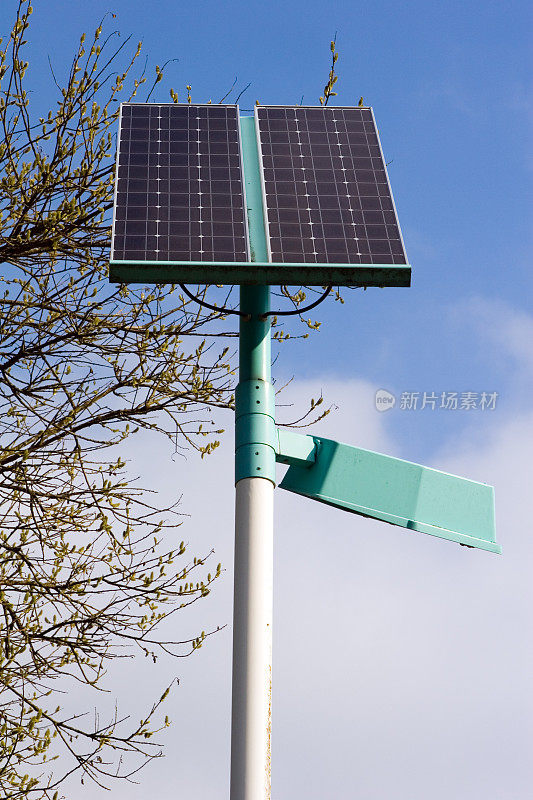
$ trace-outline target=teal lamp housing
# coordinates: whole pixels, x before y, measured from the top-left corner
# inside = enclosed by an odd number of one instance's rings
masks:
[[[377,519],[412,530],[440,537],[463,545],[482,549],[495,553],[501,553],[501,548],[495,541],[494,491],[491,486],[456,476],[417,464],[323,438],[307,436],[296,439],[285,433],[283,441],[291,443],[291,448],[285,444],[277,456],[278,461],[291,464],[281,483],[280,488],[363,516]],[[296,450],[296,442],[301,450],[297,458],[290,457]]]

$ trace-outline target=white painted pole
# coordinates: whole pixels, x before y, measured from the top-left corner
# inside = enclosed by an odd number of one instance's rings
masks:
[[[236,497],[232,703],[232,723],[230,800],[271,800],[271,677],[273,586],[273,515],[276,449],[274,392],[271,380],[271,347],[270,290],[269,285],[241,285],[240,291],[239,382],[235,394],[235,465]],[[253,117],[244,117],[240,122],[251,260],[268,261],[255,124]]]
[[[274,485],[270,480],[254,477],[241,479],[236,485],[236,502],[235,547],[232,712],[231,800],[271,800],[271,765],[270,760],[273,579],[273,519]]]

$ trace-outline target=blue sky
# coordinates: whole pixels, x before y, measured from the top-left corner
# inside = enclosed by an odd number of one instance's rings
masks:
[[[339,105],[357,104],[360,96],[374,108],[413,276],[412,288],[345,292],[345,305],[327,302],[314,312],[323,323],[321,333],[283,346],[273,372],[280,382],[294,375],[295,383],[286,390],[286,402],[300,403],[319,390],[339,409],[323,429],[335,437],[496,484],[502,559],[482,554],[469,573],[463,547],[452,551],[424,538],[406,543],[410,564],[393,530],[350,546],[345,515],[281,502],[280,526],[298,521],[338,532],[341,560],[354,548],[350,574],[336,575],[334,548],[330,566],[334,579],[362,582],[361,593],[348,597],[343,588],[340,602],[326,589],[325,605],[358,639],[361,625],[362,653],[348,637],[334,657],[360,670],[372,698],[387,697],[379,713],[389,720],[387,732],[372,728],[375,708],[348,700],[355,680],[349,672],[335,678],[305,667],[291,646],[288,619],[293,613],[302,630],[302,649],[329,647],[328,636],[306,621],[308,613],[327,624],[327,614],[313,596],[305,607],[290,594],[294,571],[279,561],[277,608],[291,609],[277,628],[279,711],[274,710],[274,798],[297,798],[354,797],[352,757],[330,730],[314,785],[307,785],[301,776],[314,752],[312,743],[305,749],[306,687],[335,683],[330,705],[319,702],[318,715],[365,754],[360,796],[368,800],[441,800],[432,781],[446,769],[453,773],[443,781],[442,798],[524,800],[533,779],[520,757],[521,748],[532,736],[521,716],[532,699],[525,668],[533,647],[522,615],[528,590],[522,563],[532,555],[527,539],[525,476],[530,466],[523,449],[531,433],[533,386],[531,295],[531,6],[525,2],[426,2],[250,2],[97,0],[87,3],[36,0],[30,41],[34,103],[55,103],[47,56],[61,76],[82,30],[91,31],[107,10],[118,14],[112,26],[142,42],[150,69],[172,58],[154,101],[167,101],[169,85],[183,98],[190,82],[194,102],[219,101],[237,76],[238,91],[252,82],[239,104],[249,110],[255,102],[316,104],[328,75],[330,39],[337,33]],[[193,777],[205,753],[218,777],[205,781],[202,798],[226,797],[229,651],[221,636],[220,642],[200,652],[197,671],[186,665],[191,716],[207,697],[213,708],[213,736],[180,743]],[[378,415],[373,406],[373,392],[381,387],[393,392],[498,392],[494,411],[394,410]],[[193,460],[178,482],[192,517],[190,542],[209,544],[210,522],[194,485],[204,474]],[[219,502],[227,515],[228,538],[220,545],[228,568],[226,584],[210,612],[217,625],[231,620],[231,484]],[[504,694],[494,699],[492,686],[461,698],[448,676],[461,668],[474,687],[477,672],[486,670]],[[436,748],[456,754],[456,772],[431,749],[419,730],[432,730],[432,712],[443,720],[444,740],[435,735]],[[453,749],[463,707],[469,712],[467,757]],[[385,739],[393,765],[390,784],[379,772],[379,743]],[[212,482],[229,469],[231,441],[207,474]],[[414,664],[417,658],[443,680],[442,696]],[[155,772],[147,772],[145,788],[157,788],[159,798],[171,797]],[[422,768],[403,742],[404,728],[424,753]],[[7,31],[16,3],[10,0],[0,9],[0,29]],[[357,731],[357,715],[377,742],[374,752]],[[400,665],[401,688],[393,670],[382,664],[390,652]],[[310,581],[320,574],[321,562],[309,554]],[[425,695],[418,695],[409,678],[409,660]],[[397,619],[388,592],[393,592],[406,618]],[[466,611],[448,594],[456,592],[477,612]],[[286,558],[301,558],[301,549],[292,541]],[[365,520],[356,531],[383,531]],[[327,672],[327,661],[319,654],[311,660]],[[374,637],[368,620],[374,621],[384,640]],[[465,648],[462,665],[450,654]],[[434,577],[435,591],[417,569]],[[367,664],[366,640],[376,660]],[[504,640],[509,656],[503,655],[496,639]],[[495,612],[490,624],[485,616],[490,604]],[[440,629],[447,646],[435,635],[434,625]],[[131,451],[144,461],[142,446]]]
[[[324,331],[310,342],[295,342],[277,361],[278,378],[285,379],[296,373],[306,379],[326,372],[333,377],[364,376],[399,396],[402,391],[498,391],[498,412],[524,402],[509,386],[509,361],[494,355],[491,335],[465,311],[465,305],[481,297],[525,312],[529,308],[531,235],[530,215],[531,173],[529,76],[531,64],[529,35],[531,12],[526,2],[456,2],[292,3],[220,2],[173,3],[160,0],[151,3],[95,1],[90,4],[51,2],[35,4],[35,88],[40,98],[49,96],[48,54],[58,74],[66,68],[73,44],[82,30],[92,31],[95,21],[111,9],[117,16],[111,26],[143,43],[150,70],[173,58],[154,100],[167,101],[169,85],[184,99],[186,83],[191,83],[193,101],[220,100],[237,76],[238,91],[252,82],[239,103],[248,110],[256,99],[266,103],[316,103],[329,71],[329,41],[337,32],[339,104],[356,104],[361,96],[374,107],[413,275],[412,288],[348,292],[345,307],[329,302],[319,309]],[[406,456],[421,460],[448,435],[493,424],[482,415],[423,413],[401,415],[397,407],[386,421],[411,450]]]

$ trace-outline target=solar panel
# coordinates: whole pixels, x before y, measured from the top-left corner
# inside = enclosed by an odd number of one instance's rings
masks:
[[[404,247],[373,114],[371,108],[323,107],[261,106],[255,108],[256,124],[262,169],[267,238],[270,261],[284,263],[381,264],[407,264]]]
[[[150,263],[179,261],[222,262],[249,262],[249,253],[243,182],[238,107],[234,105],[123,104],[121,108],[111,261],[145,262]]]
[[[111,282],[254,284],[286,284],[372,286],[409,286],[410,274],[373,116],[370,108],[261,106],[255,109],[255,117],[240,117],[237,105],[141,104],[131,103],[121,105],[110,271]]]

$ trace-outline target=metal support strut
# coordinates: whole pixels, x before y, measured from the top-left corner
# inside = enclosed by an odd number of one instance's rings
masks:
[[[236,392],[236,441],[235,464],[236,499],[235,528],[231,765],[230,800],[271,800],[271,676],[273,585],[273,508],[277,439],[274,420],[274,395],[271,380],[270,291],[268,286],[242,286],[240,290],[239,382]],[[251,117],[241,119],[241,136],[248,216],[250,244],[254,259],[267,260],[257,149],[254,121]]]

